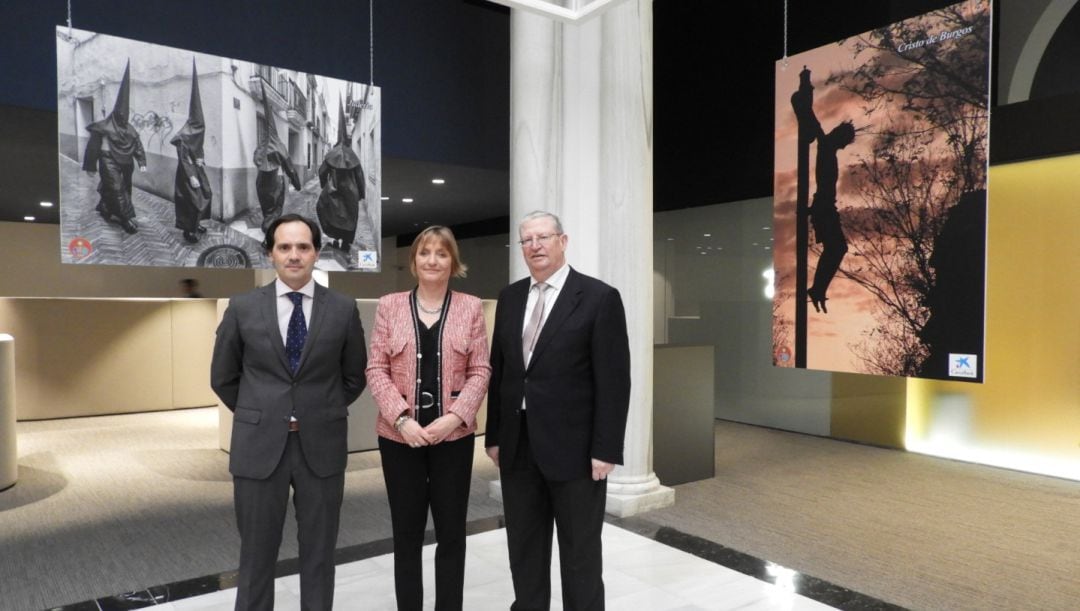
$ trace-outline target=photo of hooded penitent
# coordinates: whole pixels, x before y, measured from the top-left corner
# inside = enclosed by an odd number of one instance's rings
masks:
[[[316,268],[328,271],[379,271],[381,267],[381,90],[375,86],[58,26],[57,43],[61,255],[63,263],[184,267],[269,268],[263,242],[268,224],[283,214],[299,213],[319,222],[323,246]]]

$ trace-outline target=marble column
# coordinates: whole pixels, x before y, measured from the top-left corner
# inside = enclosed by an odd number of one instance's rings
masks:
[[[617,2],[583,20],[556,21],[544,15],[513,8],[511,14],[511,240],[516,234],[517,222],[529,211],[541,209],[559,214],[569,239],[567,257],[571,265],[620,289],[626,307],[632,363],[632,390],[623,464],[609,478],[608,513],[622,517],[673,504],[675,491],[661,485],[652,469],[653,284],[652,279],[652,143],[653,131],[652,68],[652,3],[648,0]],[[528,274],[518,249],[511,249],[510,258],[511,281]]]

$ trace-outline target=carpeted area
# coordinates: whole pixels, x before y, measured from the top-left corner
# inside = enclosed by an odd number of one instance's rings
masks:
[[[0,495],[0,609],[39,609],[69,604],[149,586],[235,570],[239,548],[232,503],[232,485],[225,453],[217,448],[217,413],[215,407],[188,410],[18,423],[19,483]],[[391,537],[391,529],[378,452],[352,453],[349,458],[339,544],[343,547]],[[469,520],[501,515],[501,505],[487,497],[487,482],[498,477],[478,442],[469,512]],[[294,558],[297,554],[295,525],[291,505],[279,558]]]
[[[1075,610],[1080,600],[1080,547],[1076,542],[1080,527],[1080,483],[727,422],[716,422],[716,478],[677,486],[675,506],[645,514],[641,518],[719,543],[888,602],[915,609],[1058,609]]]
[[[716,478],[676,487],[676,505],[637,518],[694,535],[898,605],[916,609],[1074,609],[1080,597],[1080,548],[1074,543],[1080,528],[1080,482],[1055,479],[727,422],[716,423]],[[0,609],[42,609],[235,569],[238,548],[226,454],[217,449],[217,417],[214,409],[190,410],[19,423],[19,484],[0,495]],[[378,452],[350,454],[339,546],[346,547],[390,538],[390,526]],[[501,515],[501,505],[487,497],[487,482],[498,477],[478,443],[468,520]],[[280,558],[296,557],[295,528],[289,515]]]

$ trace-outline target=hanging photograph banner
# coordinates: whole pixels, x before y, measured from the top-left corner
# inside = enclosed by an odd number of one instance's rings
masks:
[[[262,246],[268,224],[283,214],[298,213],[319,222],[323,246],[316,268],[327,271],[379,271],[381,267],[381,89],[318,75],[57,26],[58,122],[61,236],[61,255],[63,263],[183,267],[270,268],[270,263]]]
[[[776,64],[774,204],[775,284],[772,349],[776,366],[981,383],[984,374],[985,280],[991,12],[988,0],[969,0],[796,55]]]

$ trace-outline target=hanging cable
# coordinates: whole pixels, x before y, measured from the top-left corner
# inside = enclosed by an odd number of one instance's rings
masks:
[[[67,0],[67,14],[68,36],[71,37],[72,35],[72,13],[71,0]]]
[[[374,86],[374,15],[373,8],[374,0],[369,0],[369,86]]]
[[[783,46],[782,69],[786,70],[788,66],[788,0],[784,0],[783,31]]]

